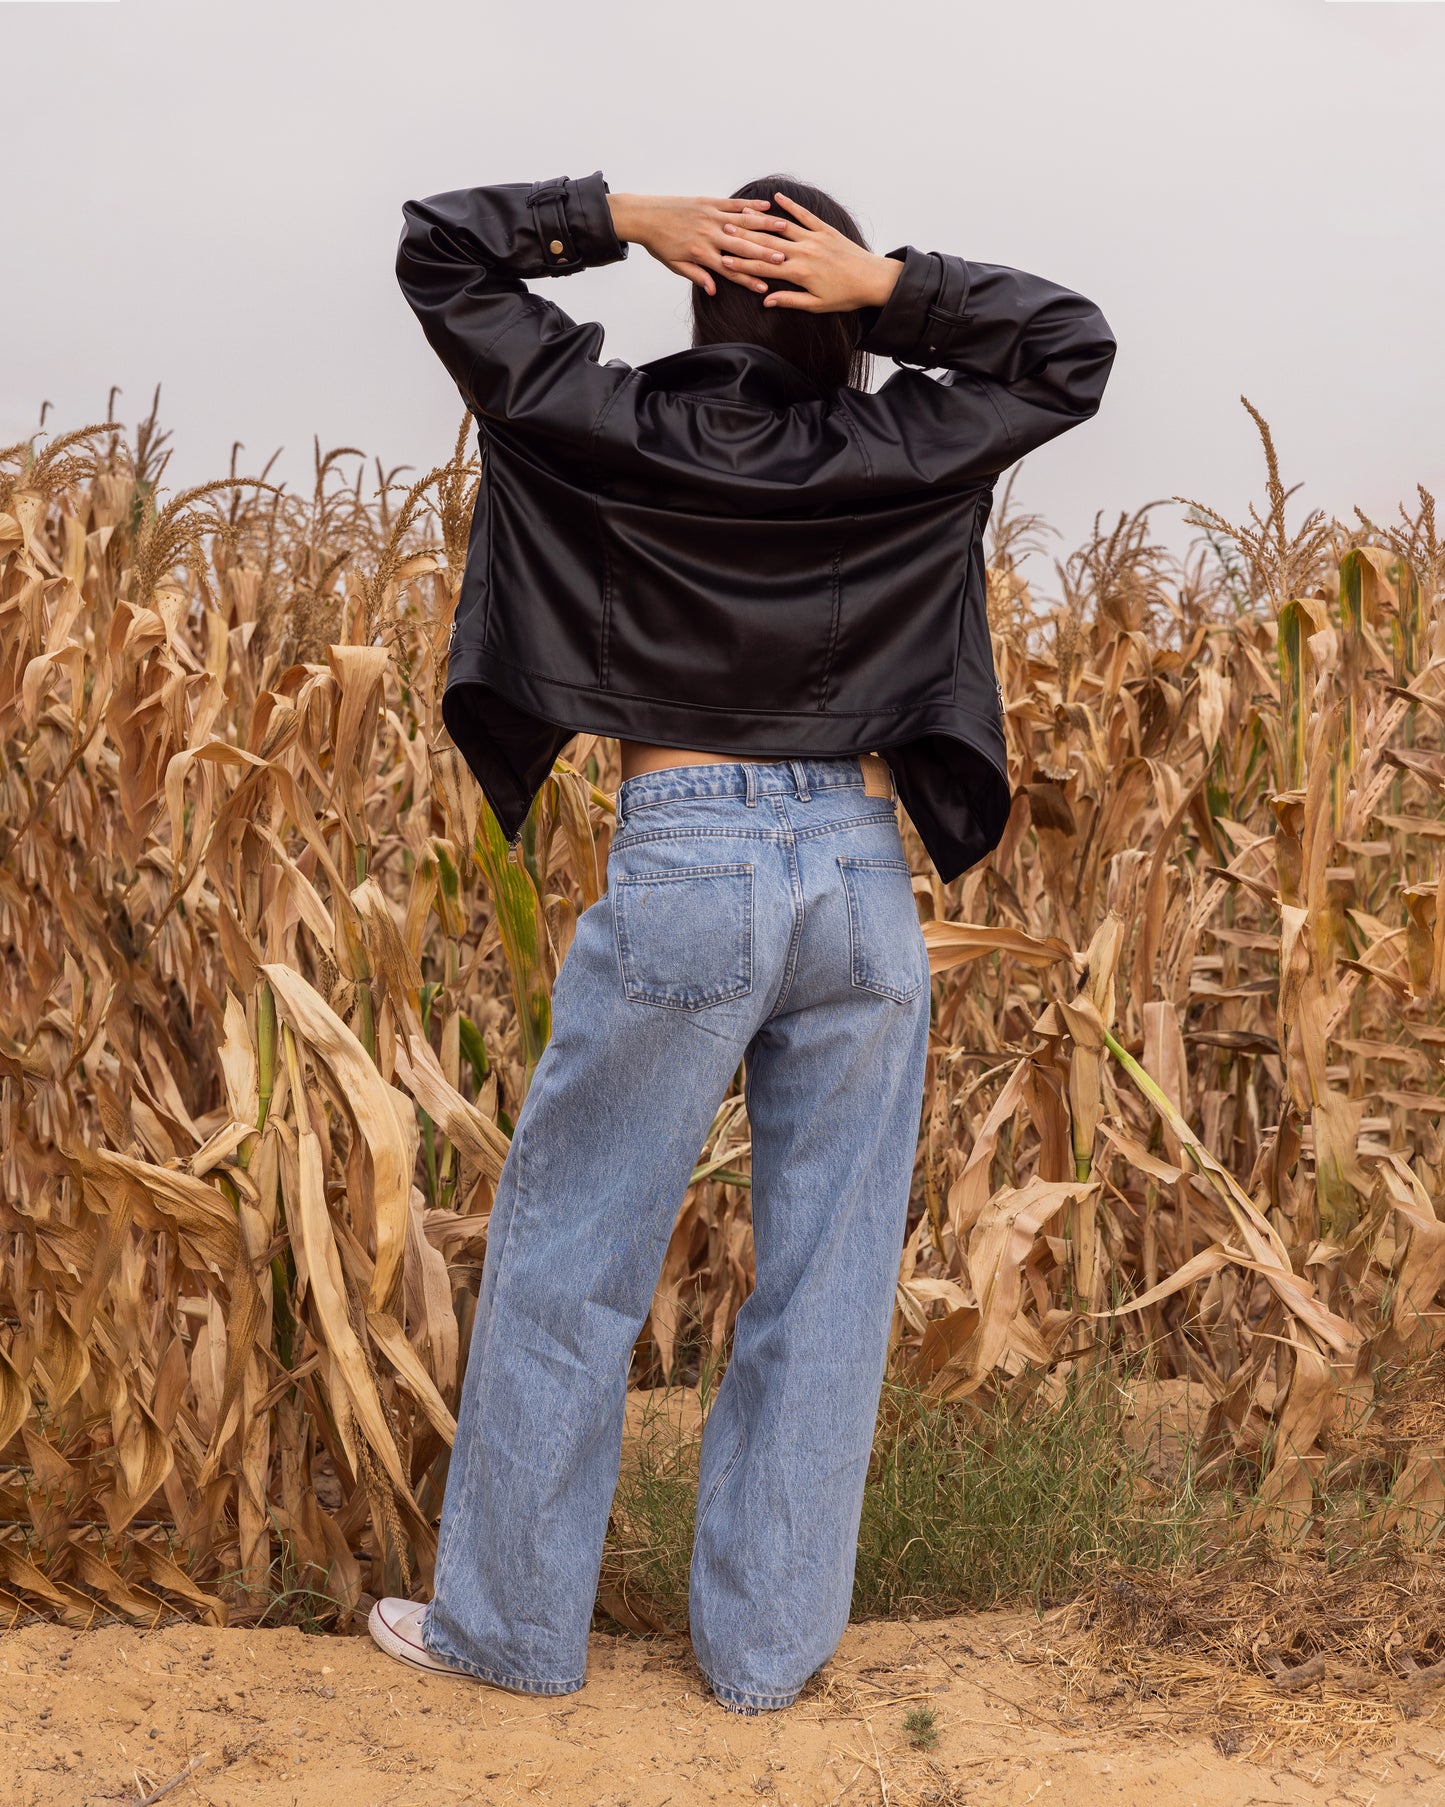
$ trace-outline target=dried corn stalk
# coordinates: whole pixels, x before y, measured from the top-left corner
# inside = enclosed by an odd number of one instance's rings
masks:
[[[427,1580],[492,1197],[578,912],[600,895],[611,822],[612,746],[582,735],[545,784],[514,856],[439,725],[439,691],[477,469],[465,449],[400,495],[329,454],[306,497],[230,479],[160,502],[164,441],[151,415],[131,445],[111,422],[0,457],[0,1591],[57,1618],[255,1615],[292,1588],[341,1601]],[[936,987],[934,1053],[895,1323],[896,1361],[945,1395],[1092,1358],[1111,1336],[1211,1389],[1210,1448],[1253,1463],[1294,1512],[1343,1409],[1379,1369],[1442,1343],[1439,1101],[1445,949],[1440,559],[1430,498],[1398,528],[1285,527],[1285,499],[1268,439],[1269,509],[1244,529],[1207,517],[1224,555],[1180,568],[1149,543],[1147,511],[1102,532],[1062,568],[1063,608],[1042,618],[1013,556],[1028,536],[1004,509],[989,590],[1015,804],[996,855],[949,887],[936,881],[908,829]],[[639,1380],[687,1374],[721,1350],[752,1281],[748,1123],[736,1091],[718,1113],[681,1208],[637,1361]],[[1406,1486],[1416,1517],[1436,1493]]]

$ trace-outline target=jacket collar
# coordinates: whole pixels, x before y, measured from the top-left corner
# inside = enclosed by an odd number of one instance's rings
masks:
[[[746,342],[726,342],[688,348],[638,365],[656,387],[756,405],[782,407],[799,401],[821,399],[826,391],[780,353]]]

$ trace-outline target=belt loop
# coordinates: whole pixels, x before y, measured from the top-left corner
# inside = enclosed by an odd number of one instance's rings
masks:
[[[797,794],[801,800],[808,800],[810,795],[803,763],[798,759],[791,759],[789,763],[794,777]]]
[[[614,834],[620,831],[624,824],[623,784],[620,782],[614,797]]]
[[[744,762],[746,805],[750,808],[755,807],[757,794],[755,767],[752,763]]]

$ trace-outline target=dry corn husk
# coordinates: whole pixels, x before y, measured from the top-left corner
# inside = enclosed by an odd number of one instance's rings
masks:
[[[465,448],[409,488],[366,495],[345,451],[320,458],[309,496],[224,481],[165,500],[155,488],[165,444],[152,416],[131,440],[108,423],[4,455],[0,484],[0,1577],[24,1604],[75,1624],[175,1609],[225,1623],[301,1587],[338,1602],[427,1581],[494,1186],[550,1021],[550,991],[578,914],[601,895],[616,775],[614,743],[579,735],[544,786],[515,853],[439,725],[439,693],[478,469]],[[1445,644],[1432,502],[1391,530],[1310,520],[1291,532],[1271,446],[1268,508],[1246,529],[1211,520],[1234,562],[1173,565],[1149,542],[1147,510],[1101,532],[1063,567],[1063,606],[1046,615],[1012,556],[1018,525],[1000,513],[989,594],[1015,804],[992,859],[944,887],[904,821],[934,985],[932,1054],[893,1332],[894,1363],[944,1397],[1089,1362],[1109,1339],[1210,1390],[1206,1447],[1255,1465],[1261,1522],[1293,1535],[1308,1520],[1322,1452],[1341,1447],[1378,1377],[1445,1344],[1445,1150],[1437,1130],[1445,1036]],[[749,1125],[735,1088],[708,1133],[668,1246],[634,1377],[663,1385],[725,1344],[753,1280]],[[1380,1527],[1426,1543],[1444,1510],[1435,1424],[1399,1456]]]

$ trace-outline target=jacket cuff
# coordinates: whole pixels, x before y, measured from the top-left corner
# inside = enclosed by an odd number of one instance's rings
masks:
[[[547,274],[562,275],[624,259],[629,247],[617,237],[607,202],[608,186],[599,170],[580,178],[559,178],[534,184],[528,191],[527,200],[539,238],[543,268]]]
[[[904,246],[885,254],[904,265],[892,293],[882,308],[860,309],[859,349],[925,368],[945,364],[949,354],[949,342],[963,325],[970,283],[967,263],[961,258]]]

